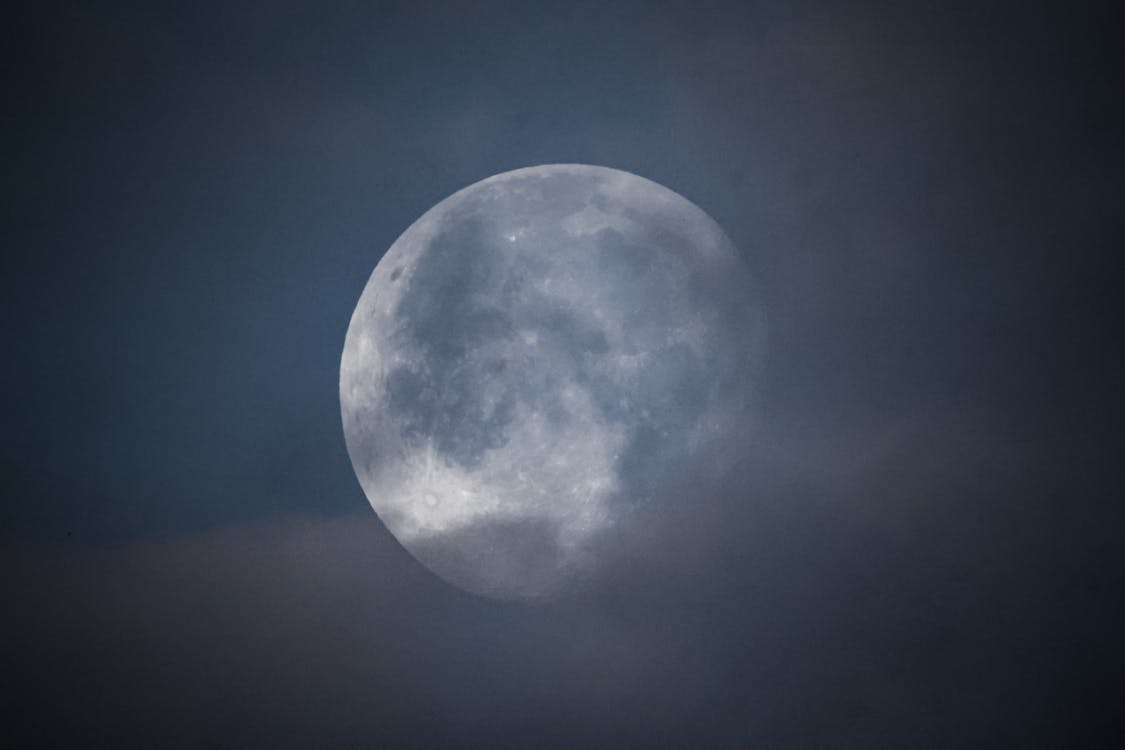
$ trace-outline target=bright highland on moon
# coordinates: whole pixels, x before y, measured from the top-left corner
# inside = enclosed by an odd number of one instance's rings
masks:
[[[375,267],[351,319],[341,362],[340,395],[344,428],[351,461],[368,499],[389,530],[419,561],[448,581],[472,592],[504,598],[548,598],[595,574],[607,551],[619,544],[637,511],[669,502],[692,502],[690,495],[668,499],[666,491],[728,450],[750,415],[762,353],[763,327],[760,305],[741,259],[718,225],[693,203],[654,182],[622,171],[585,165],[546,165],[503,173],[469,186],[437,204],[404,232]]]

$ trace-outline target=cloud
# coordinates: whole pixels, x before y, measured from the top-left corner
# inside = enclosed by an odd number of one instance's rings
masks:
[[[1046,722],[1024,712],[1070,696],[1066,681],[1042,694],[1044,671],[1061,668],[1050,641],[1059,623],[1037,592],[1034,550],[1026,536],[987,540],[995,514],[1015,510],[990,492],[990,483],[1019,481],[1003,468],[1012,442],[973,419],[934,416],[829,437],[775,424],[768,451],[722,479],[693,478],[632,520],[631,533],[591,589],[553,604],[528,606],[478,599],[448,586],[416,564],[369,512],[335,518],[289,518],[100,550],[59,552],[30,547],[6,550],[8,618],[3,639],[9,694],[20,696],[19,728],[44,744],[150,741],[163,746],[449,745],[500,746],[706,742],[714,746],[899,744],[926,735],[940,745],[1035,737]],[[1086,658],[1090,649],[1072,649],[1070,658]]]

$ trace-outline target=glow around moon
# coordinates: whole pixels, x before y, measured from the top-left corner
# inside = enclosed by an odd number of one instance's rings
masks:
[[[628,528],[631,516],[691,468],[730,442],[751,416],[763,338],[763,318],[746,270],[726,235],[703,211],[677,194],[651,181],[622,171],[583,165],[546,165],[500,174],[465,188],[435,206],[404,232],[378,263],[353,314],[341,360],[340,395],[345,436],[353,466],[372,507],[402,545],[431,570],[466,590],[506,598],[536,598],[554,595],[579,579],[596,573],[602,553]]]

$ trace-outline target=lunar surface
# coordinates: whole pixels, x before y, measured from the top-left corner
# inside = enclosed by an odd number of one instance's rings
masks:
[[[627,529],[634,514],[727,447],[752,416],[764,335],[760,305],[743,262],[719,226],[698,207],[669,189],[630,173],[586,165],[547,165],[507,172],[471,185],[437,204],[404,232],[375,267],[351,319],[341,362],[340,400],[348,453],[371,506],[400,543],[426,567],[460,588],[494,597],[531,599],[553,596],[596,574],[603,555]]]

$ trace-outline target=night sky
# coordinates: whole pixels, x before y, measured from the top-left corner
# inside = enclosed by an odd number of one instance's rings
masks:
[[[682,2],[640,3],[152,3],[43,3],[7,14],[4,201],[7,224],[3,451],[0,734],[42,746],[169,747],[1083,747],[1121,743],[1125,568],[1122,452],[1125,372],[1119,328],[1110,322],[1121,273],[1123,107],[1110,12],[1089,4]],[[340,355],[352,310],[381,253],[424,211],[461,187],[505,170],[559,161],[607,165],[658,181],[700,205],[726,230],[756,277],[770,328],[761,419],[730,473],[675,487],[677,501],[649,533],[660,551],[622,549],[597,587],[554,603],[531,605],[478,599],[437,579],[401,548],[368,506],[345,451],[338,396]]]

